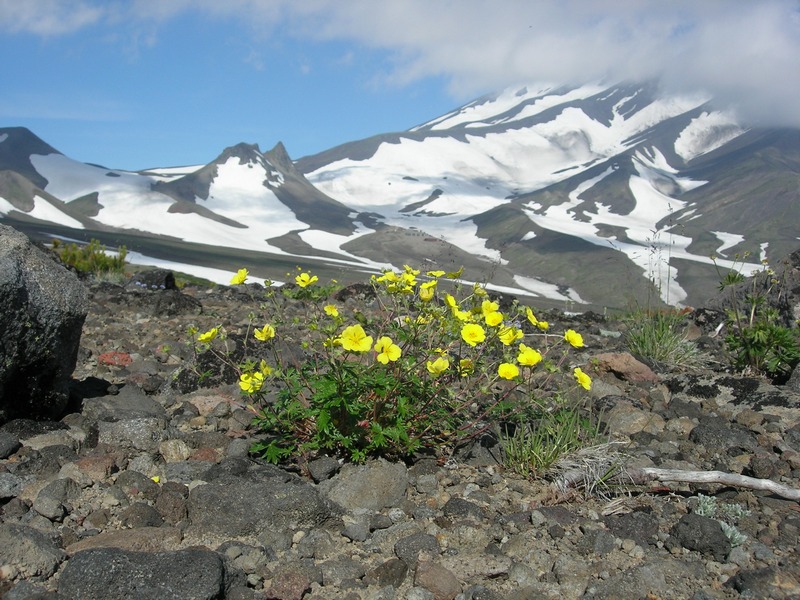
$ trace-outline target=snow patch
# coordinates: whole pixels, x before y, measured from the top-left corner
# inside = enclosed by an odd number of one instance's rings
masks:
[[[720,147],[745,132],[735,121],[732,114],[716,111],[714,112],[705,112],[693,119],[685,129],[679,135],[674,144],[675,152],[687,162]]]
[[[582,304],[586,303],[573,288],[565,288],[541,281],[539,279],[515,275],[514,280],[520,287],[539,296],[550,299],[559,300],[567,300]]]
[[[0,135],[0,143],[4,142],[9,137],[7,133],[3,133],[5,134]]]
[[[725,250],[735,246],[745,241],[744,236],[737,234],[733,234],[717,231],[710,232],[717,237],[722,242],[715,252],[725,257]]]
[[[152,266],[188,274],[193,276],[200,277],[221,285],[230,285],[231,278],[237,273],[230,271],[171,261],[148,256],[137,252],[127,251],[126,260],[132,264]],[[263,283],[264,278],[259,278],[251,274],[246,278],[246,283]],[[284,282],[272,281],[273,285],[282,285]]]
[[[58,208],[43,198],[37,195],[33,199],[34,205],[33,209],[27,212],[18,209],[5,199],[0,196],[0,214],[7,215],[12,211],[22,212],[31,217],[44,221],[51,222],[76,229],[84,229],[83,223],[67,215]]]

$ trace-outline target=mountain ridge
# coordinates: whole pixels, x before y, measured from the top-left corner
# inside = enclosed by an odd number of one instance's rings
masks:
[[[126,172],[71,161],[34,136],[21,138],[19,130],[0,129],[0,169],[18,174],[46,194],[9,202],[0,179],[0,219],[49,221],[32,204],[62,200],[85,230],[137,231],[215,247],[237,248],[263,256],[260,267],[279,257],[324,269],[374,272],[416,260],[450,269],[459,260],[477,271],[473,276],[504,290],[580,305],[621,306],[648,301],[695,305],[714,293],[716,272],[709,255],[717,254],[720,267],[732,267],[746,251],[754,257],[743,268],[758,268],[758,259],[786,256],[800,245],[795,224],[800,222],[800,130],[747,128],[713,107],[713,100],[704,96],[665,97],[654,82],[613,85],[520,86],[478,99],[406,131],[383,133],[292,161],[281,142],[265,153],[255,144],[238,143],[223,150],[217,158],[200,167]],[[15,146],[14,137],[28,141]]]

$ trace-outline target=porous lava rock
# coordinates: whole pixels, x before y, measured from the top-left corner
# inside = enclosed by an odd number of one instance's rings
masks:
[[[3,309],[0,313],[0,423],[21,416],[32,418],[61,417],[68,402],[68,382],[76,364],[81,332],[88,308],[87,291],[74,275],[33,245],[26,236],[9,227],[0,225],[0,305]]]

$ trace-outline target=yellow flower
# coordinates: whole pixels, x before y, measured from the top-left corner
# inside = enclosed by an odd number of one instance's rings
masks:
[[[315,283],[318,279],[317,275],[311,276],[307,272],[303,272],[295,277],[295,281],[301,288],[305,288]]]
[[[344,329],[339,339],[343,348],[348,351],[363,352],[369,351],[372,346],[373,339],[371,336],[367,336],[361,325],[353,325]]]
[[[406,271],[401,275],[401,279],[403,283],[404,283],[406,287],[412,287],[416,285],[416,277],[413,271]]]
[[[329,316],[333,317],[337,317],[339,316],[339,312],[335,305],[331,304],[327,304],[329,305],[324,306],[324,312]]]
[[[392,271],[385,271],[382,276],[376,278],[376,282],[396,282],[400,280],[400,278],[397,274]]]
[[[425,274],[428,276],[438,278],[442,277],[445,275],[445,271],[441,270],[435,270],[433,271],[429,271]]]
[[[534,349],[528,347],[524,344],[519,344],[519,352],[517,360],[521,365],[530,366],[534,366],[543,360],[540,352]]]
[[[155,476],[151,477],[151,479],[153,482],[157,484],[160,483],[160,477],[158,476]]]
[[[453,310],[457,310],[458,308],[458,304],[456,300],[452,295],[448,293],[448,294],[445,295],[445,302],[450,309]]]
[[[439,375],[449,368],[449,359],[445,356],[440,356],[434,361],[427,361],[427,369],[429,373],[435,376]]]
[[[419,296],[421,301],[426,302],[432,300],[434,296],[435,288],[438,282],[434,280],[421,284],[419,288]]]
[[[208,343],[217,337],[219,331],[219,327],[215,327],[210,330],[204,333],[198,335],[197,341],[203,343]]]
[[[261,359],[259,367],[261,373],[266,377],[272,374],[272,368],[267,364],[265,360]]]
[[[239,384],[242,391],[246,393],[251,394],[260,391],[264,382],[264,374],[260,372],[256,372],[252,373],[244,373],[240,376],[240,380]]]
[[[570,329],[565,332],[564,338],[569,344],[576,348],[580,348],[584,346],[583,339],[581,335],[573,330]]]
[[[377,341],[373,349],[378,353],[377,360],[383,364],[388,364],[389,360],[393,362],[399,359],[401,355],[401,351],[400,347],[393,343],[390,337],[386,336],[382,336]]]
[[[241,268],[237,272],[232,278],[230,282],[231,285],[239,285],[245,283],[246,279],[248,276],[248,270],[245,268]]]
[[[546,321],[538,321],[537,326],[541,331],[547,331],[549,328],[549,323]]]
[[[534,326],[538,326],[539,321],[538,321],[530,307],[526,307],[526,315],[529,322]]]
[[[485,314],[484,319],[487,325],[493,327],[499,326],[504,320],[504,314],[498,311]]]
[[[490,300],[484,300],[481,305],[481,311],[484,317],[499,310],[499,304]]]
[[[579,368],[575,368],[573,372],[575,378],[578,384],[583,387],[587,391],[591,389],[591,378],[586,374]]]
[[[461,359],[459,362],[459,374],[462,376],[468,376],[474,374],[474,363],[472,359]]]
[[[262,341],[267,341],[275,337],[275,330],[270,324],[265,324],[263,328],[254,330],[254,336],[257,340]]]
[[[461,334],[462,339],[468,344],[473,347],[485,340],[485,330],[480,325],[474,324],[467,324],[462,327]]]
[[[488,295],[487,294],[487,292],[485,288],[478,283],[473,284],[473,292],[476,297],[480,297]]]
[[[514,327],[505,327],[499,331],[498,336],[501,342],[505,345],[509,345],[513,344],[516,340],[521,339],[524,335],[522,331]]]
[[[519,368],[515,365],[511,363],[501,363],[498,367],[498,374],[501,378],[509,380],[516,378],[519,374]]]
[[[404,265],[404,272],[409,275],[414,276],[419,275],[420,271],[416,269],[414,269],[408,265]]]
[[[453,311],[453,316],[455,316],[458,320],[463,321],[467,321],[471,320],[472,314],[468,311],[463,311],[457,309]]]

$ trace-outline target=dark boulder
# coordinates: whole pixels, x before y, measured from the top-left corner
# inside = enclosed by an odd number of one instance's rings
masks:
[[[87,292],[75,275],[54,261],[30,242],[26,236],[9,227],[0,225],[0,358],[0,424],[16,417],[41,418],[61,417],[69,399],[68,384],[76,363],[82,327],[88,310]]]

